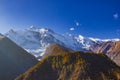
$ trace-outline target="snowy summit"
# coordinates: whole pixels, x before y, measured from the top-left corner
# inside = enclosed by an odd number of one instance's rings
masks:
[[[90,46],[93,45],[97,43],[98,44],[99,42],[99,44],[103,42],[110,41],[119,41],[120,39],[101,39],[89,37],[85,37],[81,35],[66,34],[62,35],[64,34],[59,34],[55,32],[50,29],[44,28],[37,28],[33,26],[29,28],[30,29],[20,30],[16,31],[12,29],[5,34],[8,37],[15,42],[20,46],[35,56],[38,57],[43,55],[46,48],[51,44],[52,44],[56,43],[72,49],[75,50],[79,51],[82,50],[86,51],[90,51]]]

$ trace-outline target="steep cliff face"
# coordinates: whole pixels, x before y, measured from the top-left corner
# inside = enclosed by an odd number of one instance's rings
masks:
[[[107,55],[120,66],[120,41],[116,42],[114,42],[113,45],[110,50],[109,50]]]
[[[102,54],[86,53],[82,52],[78,52],[70,53],[68,51],[68,53],[56,55],[50,56],[42,60],[36,65],[23,74],[16,78],[18,79],[15,80],[119,80],[120,78],[120,67],[119,67],[106,56]]]
[[[106,42],[104,43],[96,49],[98,53],[99,52],[104,53],[109,57],[120,66],[120,41],[113,42],[109,41],[110,42]]]
[[[16,77],[22,73],[23,73],[28,69],[34,65],[38,62],[35,58],[35,57],[28,53],[23,49],[17,45],[9,39],[3,36],[1,36],[0,39],[0,80],[14,80],[15,78]]]

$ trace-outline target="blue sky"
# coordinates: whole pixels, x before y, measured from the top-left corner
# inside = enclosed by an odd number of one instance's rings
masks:
[[[28,28],[33,25],[39,27],[46,27],[54,30],[55,32],[62,33],[81,34],[81,35],[89,37],[89,36],[93,37],[104,38],[120,38],[120,0],[0,0],[0,33],[4,33],[8,31],[10,29],[21,29]]]

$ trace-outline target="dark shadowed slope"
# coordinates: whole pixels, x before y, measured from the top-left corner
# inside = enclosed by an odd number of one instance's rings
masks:
[[[31,55],[25,51],[25,50],[18,46],[13,42],[9,39],[3,36],[1,36],[0,39],[0,80],[14,80],[15,78],[16,77],[20,74],[25,72],[26,70],[34,65],[38,62],[34,57],[34,56]]]
[[[119,67],[106,56],[102,54],[87,53],[81,52],[75,52],[73,53],[67,53],[63,54],[55,55],[50,56],[42,60],[36,65],[30,69],[22,75],[21,75],[15,80],[119,80],[120,78],[120,67]]]

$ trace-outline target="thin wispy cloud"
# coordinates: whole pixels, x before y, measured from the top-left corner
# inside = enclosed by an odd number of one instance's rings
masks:
[[[72,27],[71,26],[70,30],[73,31],[76,29]]]
[[[118,13],[114,13],[116,14],[113,14],[114,19],[118,19],[119,17]]]
[[[76,26],[79,26],[80,25],[79,22],[75,22]]]
[[[81,26],[83,24],[81,24],[77,21],[76,20],[74,21],[76,26]]]

